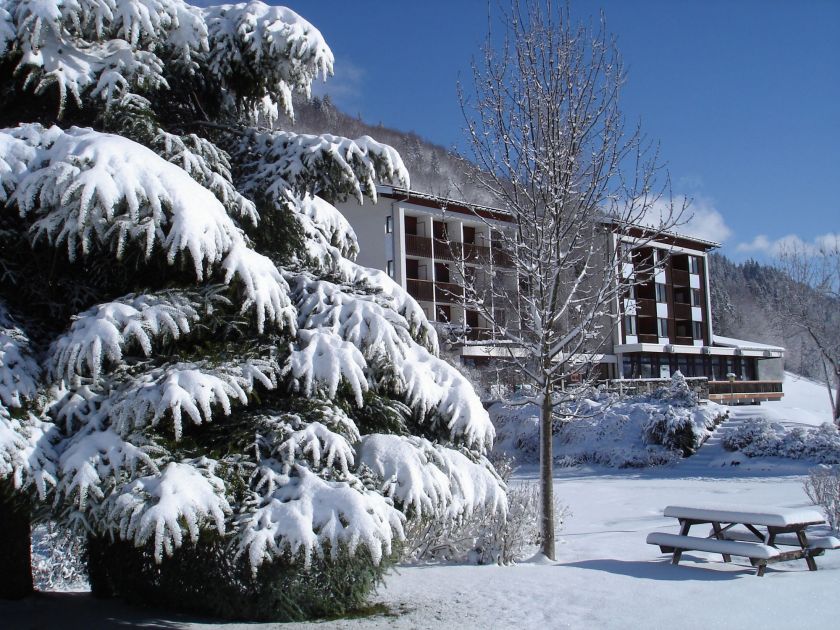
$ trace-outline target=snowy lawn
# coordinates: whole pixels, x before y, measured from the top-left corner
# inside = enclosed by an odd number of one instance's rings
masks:
[[[809,506],[801,485],[811,462],[763,458],[732,465],[719,444],[709,443],[697,455],[671,467],[624,471],[601,468],[564,469],[558,472],[555,491],[573,512],[559,538],[558,563],[523,563],[514,567],[439,566],[403,567],[390,577],[373,601],[382,603],[392,612],[351,620],[282,626],[293,628],[626,628],[675,628],[760,627],[765,628],[834,627],[840,612],[835,593],[840,579],[840,550],[817,558],[819,572],[809,572],[803,560],[770,565],[765,576],[759,579],[744,558],[725,565],[719,555],[687,552],[676,568],[656,547],[644,543],[649,531],[677,532],[676,520],[662,517],[662,508],[671,503],[730,504],[748,503],[784,507]],[[10,627],[47,625],[61,618],[62,625],[123,626],[128,623],[172,627],[210,628],[214,624],[183,616],[142,611],[112,602],[97,602],[82,594],[50,594],[19,603],[0,602],[0,616]],[[828,419],[827,395],[807,381],[787,382],[785,402],[735,409],[734,419],[769,414],[776,420],[814,425]],[[519,471],[518,482],[531,483],[536,477],[536,467]],[[227,628],[268,628],[259,624],[227,624]]]

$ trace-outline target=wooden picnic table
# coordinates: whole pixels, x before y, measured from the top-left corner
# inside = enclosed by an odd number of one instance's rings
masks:
[[[840,548],[840,541],[830,536],[809,540],[807,531],[809,527],[826,523],[821,513],[813,508],[770,508],[755,506],[687,506],[676,505],[665,507],[664,516],[678,519],[680,524],[680,535],[653,532],[648,537],[648,543],[659,545],[663,553],[672,553],[672,564],[678,564],[683,551],[692,550],[720,553],[725,562],[731,562],[731,555],[746,556],[757,569],[756,575],[763,576],[767,563],[801,559],[805,559],[810,571],[818,570],[814,556],[822,555],[826,549]],[[711,524],[711,530],[706,537],[689,536],[689,532],[694,525]],[[784,550],[779,547],[793,547]]]

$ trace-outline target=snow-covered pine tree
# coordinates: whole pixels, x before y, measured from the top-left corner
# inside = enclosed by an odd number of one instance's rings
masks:
[[[330,203],[349,195],[374,197],[378,178],[408,185],[408,175],[396,151],[371,139],[293,134],[279,129],[292,114],[292,93],[308,94],[312,80],[332,74],[333,56],[319,31],[291,10],[256,2],[199,9],[178,0],[4,0],[0,5],[0,344],[0,522],[16,524],[17,548],[18,570],[3,583],[2,596],[26,594],[29,516],[32,506],[53,505],[53,516],[89,531],[93,588],[235,617],[282,618],[341,611],[362,601],[392,558],[407,518],[458,514],[478,507],[505,510],[504,486],[484,456],[495,433],[468,381],[437,357],[437,340],[417,304],[384,274],[353,263],[357,248],[352,228]]]

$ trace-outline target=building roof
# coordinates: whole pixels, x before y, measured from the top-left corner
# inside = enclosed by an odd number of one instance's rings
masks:
[[[764,344],[756,342],[726,337],[718,335],[713,335],[713,344],[717,346],[728,347],[744,350],[762,351],[779,352],[784,353],[785,349],[783,347]]]
[[[477,216],[487,219],[509,223],[514,223],[514,218],[510,213],[502,209],[473,203],[467,201],[445,197],[429,193],[393,186],[381,185],[376,187],[379,195],[390,198],[404,200],[413,204],[435,208],[457,213]]]
[[[463,214],[471,214],[498,221],[507,222],[515,222],[514,217],[508,211],[495,207],[472,203],[467,201],[399,187],[381,185],[376,188],[380,195],[394,199],[399,198],[417,205],[423,205]],[[721,244],[717,242],[706,240],[673,230],[660,230],[655,227],[632,223],[623,226],[643,232],[654,233],[663,240],[688,241],[702,245],[704,250],[719,248]],[[620,223],[614,219],[605,218],[601,221],[607,225],[617,225]]]

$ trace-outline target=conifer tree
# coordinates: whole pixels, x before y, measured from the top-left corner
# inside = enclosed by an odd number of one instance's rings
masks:
[[[319,31],[291,10],[256,2],[199,9],[179,0],[6,0],[0,4],[0,366],[0,516],[6,552],[17,558],[16,571],[5,571],[0,596],[18,597],[30,590],[27,537],[30,515],[51,507],[54,517],[89,532],[91,585],[100,593],[114,592],[236,617],[286,618],[340,611],[361,601],[392,558],[406,519],[450,516],[480,508],[505,510],[504,486],[484,456],[494,437],[493,427],[467,380],[437,357],[437,339],[418,305],[384,273],[356,265],[357,243],[352,228],[330,202],[375,195],[377,179],[409,185],[408,173],[395,150],[372,139],[294,134],[281,129],[292,116],[292,94],[308,95],[312,80],[332,74],[333,56]]]

